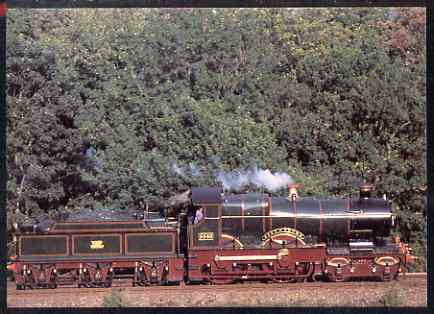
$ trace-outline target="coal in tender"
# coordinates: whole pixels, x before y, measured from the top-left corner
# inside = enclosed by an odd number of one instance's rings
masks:
[[[81,210],[73,211],[69,212],[67,219],[62,220],[69,221],[105,221],[126,220],[131,220],[135,219],[137,212],[135,211],[116,210],[110,209],[100,209],[96,210],[88,209],[79,209]]]

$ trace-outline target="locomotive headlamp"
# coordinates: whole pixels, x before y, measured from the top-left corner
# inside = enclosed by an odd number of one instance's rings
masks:
[[[271,268],[273,266],[273,262],[270,262],[269,265]]]
[[[31,270],[29,268],[27,271],[27,274],[30,274],[31,272]]]
[[[233,263],[233,267],[236,267],[237,265],[237,263]]]
[[[168,271],[169,269],[168,265],[167,267],[166,265],[164,268],[165,271]]]
[[[142,271],[143,269],[143,267],[139,267],[139,271]]]
[[[56,274],[57,272],[57,270],[55,269],[53,269],[53,273]]]
[[[87,269],[85,268],[84,267],[83,272],[87,272]]]

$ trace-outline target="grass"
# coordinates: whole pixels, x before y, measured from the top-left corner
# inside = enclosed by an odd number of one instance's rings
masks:
[[[104,297],[103,304],[104,307],[117,308],[124,307],[128,307],[129,305],[122,294],[120,289],[112,289],[112,291],[110,295]]]
[[[396,307],[401,305],[401,300],[399,295],[398,290],[396,287],[392,287],[392,288],[388,290],[380,297],[379,302],[381,306],[388,307]]]

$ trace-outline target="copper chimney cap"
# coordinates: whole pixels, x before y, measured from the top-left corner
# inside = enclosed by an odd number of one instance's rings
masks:
[[[298,188],[303,187],[299,184],[288,184],[288,198],[293,201],[294,201],[299,197],[298,194]]]

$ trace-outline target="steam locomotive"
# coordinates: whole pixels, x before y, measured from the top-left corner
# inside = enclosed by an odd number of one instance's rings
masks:
[[[289,185],[289,197],[272,197],[259,193],[237,194],[224,194],[222,188],[210,187],[191,188],[189,209],[180,213],[175,217],[162,217],[159,213],[147,211],[133,219],[118,221],[45,221],[37,225],[17,227],[16,257],[13,264],[16,289],[37,288],[53,288],[65,284],[76,284],[80,287],[110,287],[115,278],[130,278],[133,285],[145,286],[149,285],[206,283],[223,284],[253,280],[295,282],[323,280],[328,281],[343,281],[368,278],[386,281],[396,278],[412,260],[411,249],[397,238],[391,240],[390,231],[395,223],[390,200],[371,197],[372,187],[367,185],[361,186],[359,198],[336,199],[303,198],[298,196],[297,185]]]

